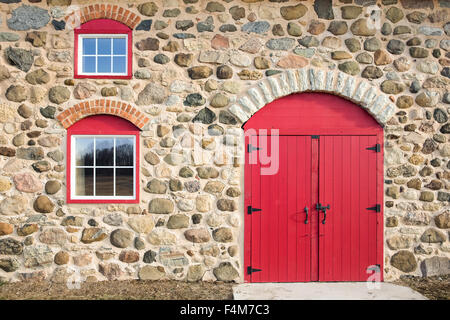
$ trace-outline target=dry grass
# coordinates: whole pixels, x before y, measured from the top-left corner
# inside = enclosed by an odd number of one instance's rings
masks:
[[[218,283],[206,282],[190,283],[178,281],[151,281],[128,280],[124,281],[109,281],[85,283],[81,284],[80,289],[68,289],[66,284],[58,284],[45,281],[38,282],[32,281],[0,284],[0,300],[91,300],[228,300],[232,299],[232,283]]]
[[[405,276],[398,280],[393,283],[400,285],[407,286],[420,293],[429,299],[434,300],[450,300],[450,275],[443,276],[424,277],[410,276]]]

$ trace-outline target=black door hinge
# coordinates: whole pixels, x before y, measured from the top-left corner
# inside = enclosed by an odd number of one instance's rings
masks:
[[[247,214],[252,214],[254,212],[258,211],[262,211],[262,209],[254,208],[252,206],[248,206],[247,209]]]
[[[247,269],[247,274],[249,274],[249,275],[253,273],[254,272],[258,272],[262,271],[261,269],[257,269],[253,268],[250,266],[248,266]]]
[[[318,135],[313,135],[312,134],[311,139],[319,139],[320,136]]]
[[[376,145],[372,147],[366,148],[366,150],[373,150],[377,152],[380,152],[381,151],[381,147],[380,144],[376,144]]]
[[[254,150],[261,150],[261,148],[252,146],[251,144],[248,144],[247,148],[247,152],[250,153]]]
[[[381,207],[380,204],[377,204],[373,207],[365,208],[368,210],[372,210],[376,212],[380,212],[381,211]]]

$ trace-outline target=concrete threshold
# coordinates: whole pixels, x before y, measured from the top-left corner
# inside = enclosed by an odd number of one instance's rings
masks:
[[[390,283],[383,282],[379,283],[361,282],[310,282],[306,283],[249,283],[239,284],[233,287],[233,295],[235,300],[427,300],[427,298],[408,287],[401,286]]]

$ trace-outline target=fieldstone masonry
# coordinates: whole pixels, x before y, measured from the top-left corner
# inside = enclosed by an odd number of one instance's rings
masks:
[[[338,95],[361,106],[383,126],[385,131],[384,274],[386,281],[405,275],[433,275],[449,273],[450,184],[450,121],[450,0],[430,0],[178,0],[152,1],[0,0],[0,281],[38,279],[64,283],[78,270],[85,281],[125,279],[176,279],[186,281],[243,281],[243,196],[244,192],[242,124],[267,103],[288,94],[312,91]],[[111,114],[125,118],[141,129],[140,203],[136,205],[114,204],[94,205],[66,204],[66,129],[78,120],[94,114]],[[74,27],[97,18],[115,19],[133,29],[133,76],[131,80],[74,79]]]

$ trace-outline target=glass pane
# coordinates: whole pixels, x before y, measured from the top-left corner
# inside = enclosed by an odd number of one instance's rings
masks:
[[[88,55],[95,55],[96,53],[96,39],[94,38],[84,38],[82,39],[83,43],[83,54]]]
[[[78,196],[92,196],[93,194],[93,169],[91,168],[76,168],[75,173],[75,195]]]
[[[116,73],[126,73],[126,57],[124,56],[120,56],[118,57],[113,57],[113,72]]]
[[[97,72],[100,73],[110,73],[111,71],[111,57],[107,57],[109,56],[105,57],[98,57],[97,64],[98,62],[98,67]]]
[[[126,53],[126,39],[124,38],[113,38],[113,54],[118,55],[125,55]]]
[[[133,169],[116,169],[116,195],[119,196],[133,196],[133,188],[134,184],[133,175]]]
[[[89,57],[83,56],[82,67],[82,72],[85,73],[95,73],[96,71],[96,67],[95,62],[96,58],[95,57],[87,56]]]
[[[113,169],[107,168],[96,168],[96,196],[113,196],[114,187],[113,184]]]
[[[93,166],[94,139],[92,138],[76,138],[75,141],[76,149],[75,147],[76,166]]]
[[[114,139],[112,138],[97,138],[96,141],[96,166],[111,166],[113,165],[114,157]]]
[[[99,55],[103,54],[107,54],[110,55],[111,53],[111,38],[98,38],[98,53]]]
[[[133,144],[134,146],[133,138],[117,138],[116,141],[116,166],[133,166]]]

